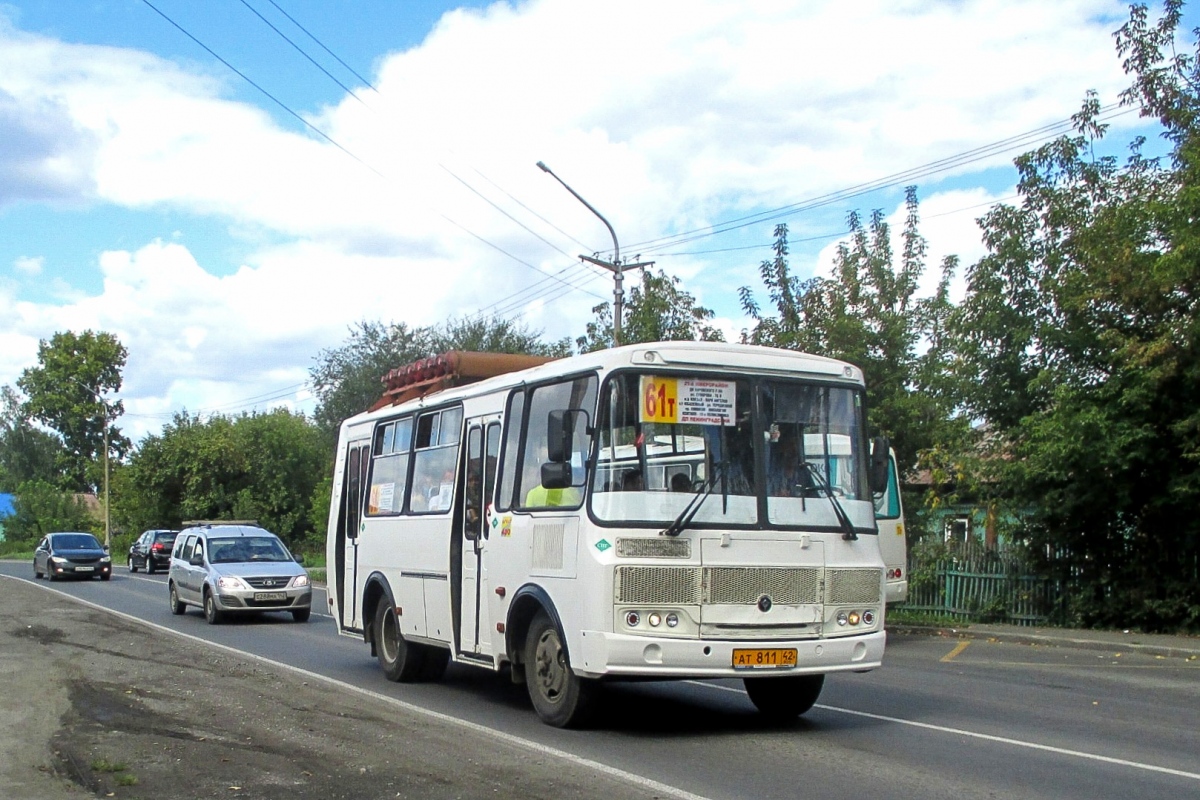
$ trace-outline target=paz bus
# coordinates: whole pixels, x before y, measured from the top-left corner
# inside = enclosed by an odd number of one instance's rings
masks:
[[[525,685],[537,715],[551,726],[585,725],[605,682],[626,679],[741,678],[751,702],[767,717],[794,718],[815,704],[827,673],[876,669],[884,653],[885,580],[872,496],[886,481],[888,445],[884,438],[867,442],[862,372],[848,363],[771,348],[721,343],[664,342],[632,345],[558,360],[456,351],[390,371],[380,402],[340,426],[327,539],[328,603],[340,634],[363,639],[391,681],[438,680],[450,661],[508,674]]]

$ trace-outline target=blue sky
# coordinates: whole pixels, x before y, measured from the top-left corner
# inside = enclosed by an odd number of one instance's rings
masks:
[[[135,439],[160,427],[175,411],[234,412],[277,404],[312,409],[304,381],[317,353],[345,342],[349,326],[364,319],[429,324],[482,312],[514,317],[553,338],[582,335],[592,305],[611,298],[611,276],[580,264],[579,253],[612,254],[604,225],[534,164],[541,159],[612,222],[627,260],[639,255],[679,278],[732,337],[746,324],[737,303],[737,287],[754,286],[777,220],[791,226],[793,268],[803,276],[826,269],[849,210],[899,214],[905,183],[918,184],[930,253],[929,286],[942,255],[957,253],[968,264],[983,253],[974,219],[1013,192],[1015,149],[849,197],[839,192],[1068,119],[1091,88],[1110,104],[1124,85],[1111,34],[1127,16],[1124,4],[1091,0],[993,0],[729,3],[694,0],[469,4],[327,0],[32,0],[0,4],[0,384],[10,384],[36,360],[37,342],[65,329],[110,330],[129,347],[123,426]],[[1131,113],[1113,118],[1114,144],[1153,130]],[[713,234],[723,223],[792,206],[788,214]],[[832,194],[835,200],[811,209],[806,201]]]

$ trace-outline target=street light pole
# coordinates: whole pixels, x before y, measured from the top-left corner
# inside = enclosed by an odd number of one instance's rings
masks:
[[[105,527],[105,548],[110,550],[111,544],[110,500],[109,489],[110,465],[109,460],[109,437],[108,408],[102,397],[97,392],[76,379],[75,383],[93,395],[100,405],[102,410],[104,453],[104,473],[103,480]]]
[[[626,269],[633,269],[648,266],[654,262],[639,263],[630,265],[621,265],[618,241],[614,229],[604,216],[558,176],[543,162],[538,161],[537,166],[556,180],[597,217],[601,220],[610,233],[614,247],[614,258],[612,262],[607,262],[594,257],[580,255],[580,259],[609,270],[614,274],[613,334],[614,346],[620,344],[624,290],[623,292],[623,274]]]

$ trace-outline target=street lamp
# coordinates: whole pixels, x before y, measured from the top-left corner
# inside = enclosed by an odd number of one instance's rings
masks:
[[[601,220],[608,230],[612,238],[614,246],[614,258],[612,262],[606,262],[597,258],[583,255],[578,256],[583,260],[612,271],[614,275],[614,295],[613,334],[614,346],[620,344],[623,302],[623,273],[625,269],[634,269],[652,265],[653,261],[622,266],[619,255],[619,246],[615,232],[610,223],[596,209],[545,165],[541,160],[536,166],[556,180],[587,208]]]
[[[111,549],[111,536],[109,482],[109,437],[108,406],[98,392],[79,381],[75,380],[74,382],[90,393],[100,404],[102,411],[104,451],[104,475],[103,480],[105,527],[105,549]]]

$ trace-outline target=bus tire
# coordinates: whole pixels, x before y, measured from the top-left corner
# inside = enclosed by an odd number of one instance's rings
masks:
[[[746,678],[743,680],[746,691],[751,701],[762,715],[774,721],[788,721],[806,713],[816,702],[822,689],[825,677],[823,674],[777,677]]]
[[[524,662],[527,688],[536,713],[547,724],[558,728],[580,727],[588,722],[595,708],[595,699],[600,687],[596,681],[579,678],[570,667],[560,631],[543,609],[532,619],[525,642]]]
[[[387,679],[396,682],[412,682],[420,679],[424,660],[424,651],[420,646],[407,642],[401,634],[391,601],[385,597],[377,606],[374,625],[374,638],[378,662]]]

